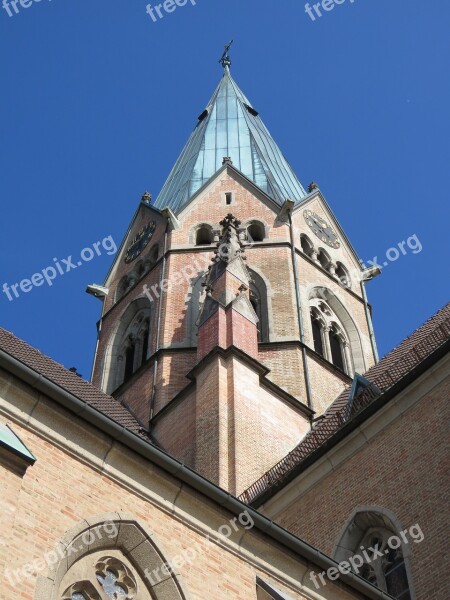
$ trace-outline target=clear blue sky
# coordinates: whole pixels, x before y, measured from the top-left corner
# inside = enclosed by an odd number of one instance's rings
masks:
[[[369,260],[415,234],[424,248],[420,254],[410,253],[389,264],[381,277],[369,284],[369,297],[374,307],[374,321],[381,355],[390,349],[448,301],[450,109],[449,59],[450,55],[450,3],[446,0],[358,0],[345,2],[313,22],[305,13],[303,0],[197,0],[154,23],[145,10],[146,0],[43,0],[11,17],[0,7],[0,98],[1,166],[0,285],[16,283],[39,271],[111,234],[119,245],[142,193],[147,189],[156,195],[222,74],[218,62],[224,43],[234,37],[233,75],[259,112],[304,185],[316,180],[362,259]],[[11,302],[0,292],[0,324],[68,367],[75,366],[88,379],[94,350],[100,303],[83,292],[87,283],[102,282],[112,258],[105,254],[55,280],[53,287],[41,286]]]

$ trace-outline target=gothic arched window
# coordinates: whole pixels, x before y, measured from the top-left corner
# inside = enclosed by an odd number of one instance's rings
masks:
[[[314,246],[310,239],[305,234],[301,234],[300,238],[301,248],[304,254],[311,258],[312,258],[314,251]]]
[[[115,297],[115,301],[118,302],[127,292],[130,288],[131,287],[130,282],[128,275],[125,275],[120,281],[117,288]]]
[[[314,297],[310,302],[311,332],[312,342],[315,352],[347,374],[351,376],[353,369],[350,347],[347,336],[344,332],[344,327],[340,324],[337,316],[326,301]]]
[[[197,245],[208,245],[213,243],[214,239],[212,228],[208,225],[205,224],[200,226],[197,230],[196,234],[195,243]]]
[[[257,325],[258,329],[258,342],[260,343],[269,342],[269,315],[268,304],[267,287],[263,278],[257,273],[250,268],[248,268],[251,276],[250,289],[250,301],[259,321]]]
[[[343,371],[347,370],[345,369],[345,359],[344,346],[345,340],[338,330],[335,324],[329,329],[329,335],[331,355],[332,363]]]
[[[265,227],[263,223],[259,221],[252,221],[247,227],[247,241],[251,243],[252,242],[262,242],[265,238]]]
[[[250,287],[250,302],[259,320],[258,325],[258,342],[262,342],[262,333],[261,328],[263,315],[262,317],[262,310],[260,294],[257,288],[252,284]]]
[[[123,379],[124,382],[131,378],[134,372],[134,368],[136,349],[136,345],[134,340],[130,337],[128,341],[127,346],[124,350],[125,360],[124,376]]]
[[[354,372],[364,373],[367,369],[360,333],[354,321],[343,303],[332,291],[325,287],[318,286],[311,289],[309,295],[309,310],[316,309],[315,315],[319,314],[323,325],[323,357],[345,372],[348,376],[353,376]],[[311,324],[311,328],[309,336],[309,345],[311,349],[315,347],[314,339],[315,334]]]
[[[336,269],[335,274],[336,276],[339,280],[342,285],[346,287],[351,287],[351,282],[349,274],[347,270],[341,262],[337,262],[336,265]]]
[[[132,376],[142,365],[148,359],[149,347],[150,325],[150,319],[146,311],[140,311],[128,326],[127,334],[125,336],[118,362],[119,371],[122,364],[124,365],[122,378],[119,385],[129,380]]]
[[[313,308],[312,307],[310,317],[311,315],[311,321],[313,337],[314,349],[320,356],[325,357],[323,337],[324,333],[324,323],[321,319],[319,311]]]
[[[151,324],[151,303],[145,298],[140,298],[130,304],[119,319],[116,331],[110,338],[106,355],[102,388],[105,392],[111,394],[121,385],[130,379],[137,370],[151,357],[151,339],[152,335]]]
[[[398,600],[409,600],[411,599],[405,562],[401,548],[391,548],[388,543],[390,539],[399,539],[393,532],[383,528],[369,530],[361,540],[360,547],[367,549],[377,549],[384,556],[373,556],[368,550],[368,555],[372,559],[364,564],[360,574],[365,579]]]
[[[146,524],[130,519],[129,515],[114,513],[118,517],[111,521],[111,513],[89,517],[92,524],[87,527],[86,521],[75,524],[73,528],[64,534],[64,544],[60,542],[61,552],[54,553],[57,560],[49,561],[47,574],[37,575],[34,598],[45,598],[45,600],[156,600],[170,597],[171,600],[186,600],[184,585],[171,569],[166,568],[173,563],[166,555],[152,532],[148,530]]]
[[[397,600],[411,600],[412,596],[411,581],[405,551],[408,547],[403,542],[401,538],[405,533],[399,525],[395,526],[396,519],[383,509],[376,509],[357,512],[347,525],[338,543],[333,558],[338,562],[349,559],[353,556],[357,555],[363,563],[356,573]]]
[[[159,247],[157,243],[155,246],[153,246],[148,254],[144,259],[144,274],[150,271],[156,263],[158,259],[159,255]]]
[[[325,250],[321,249],[320,249],[318,253],[318,257],[317,257],[320,264],[324,270],[329,271],[332,264],[331,258]]]

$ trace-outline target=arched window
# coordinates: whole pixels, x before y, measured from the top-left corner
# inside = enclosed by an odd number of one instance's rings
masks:
[[[353,376],[354,372],[364,373],[367,369],[360,334],[354,322],[346,308],[336,295],[327,288],[319,286],[311,289],[309,295],[309,309],[315,308],[323,323],[323,357],[350,376]],[[314,332],[311,328],[309,347],[314,347]]]
[[[331,258],[328,254],[324,249],[320,249],[318,253],[318,260],[324,270],[329,271],[332,264]]]
[[[361,576],[393,597],[399,600],[410,600],[411,596],[409,591],[408,578],[405,562],[401,548],[394,549],[389,546],[389,540],[394,538],[398,539],[394,532],[383,528],[376,528],[368,531],[362,540],[360,545],[365,549],[375,549],[383,554],[383,556],[374,556],[373,559],[365,563],[361,572]]]
[[[247,227],[247,241],[251,243],[254,242],[262,242],[265,238],[265,228],[264,224],[259,221],[252,221]]]
[[[214,238],[212,228],[208,225],[204,224],[206,225],[202,225],[197,229],[195,241],[196,245],[208,245],[214,242]]]
[[[37,577],[34,597],[49,600],[156,600],[169,597],[173,600],[186,600],[183,581],[170,569],[166,569],[171,562],[153,533],[148,532],[146,525],[119,513],[116,520],[111,521],[111,513],[89,518],[91,525],[79,523],[70,531],[64,535],[65,544],[59,544],[64,550],[55,554],[57,560],[50,561],[47,572]]]
[[[345,364],[344,344],[345,342],[342,335],[341,336],[335,324],[329,329],[329,335],[331,355],[331,362],[343,371],[346,371]]]
[[[262,311],[261,300],[260,296],[259,291],[254,285],[250,285],[250,302],[259,320],[258,325],[258,342],[262,342],[262,334],[261,330],[262,316]]]
[[[336,262],[336,269],[335,274],[336,276],[339,280],[342,285],[349,288],[351,287],[351,282],[349,274],[347,270],[344,265],[340,262]]]
[[[123,382],[129,380],[133,374],[135,369],[136,345],[134,339],[130,336],[124,349],[125,360],[125,364]]]
[[[159,253],[159,247],[157,243],[156,245],[152,247],[150,251],[144,260],[144,273],[146,273],[150,271],[156,263],[158,259]]]
[[[151,356],[151,304],[147,298],[140,298],[130,304],[119,319],[115,333],[111,336],[105,356],[105,360],[102,389],[111,395],[118,387],[130,379],[133,375],[145,362]]]
[[[310,316],[311,316],[311,321],[313,337],[314,349],[317,353],[323,357],[325,356],[324,347],[323,337],[324,333],[324,324],[317,309],[312,308]]]
[[[301,234],[300,238],[301,248],[304,254],[311,258],[313,254],[314,250],[314,248],[313,244],[310,240],[305,234]]]
[[[343,326],[340,322],[338,317],[330,306],[328,302],[318,297],[310,298],[311,334],[312,342],[315,352],[327,360],[341,370],[350,376],[353,374],[353,368],[349,341]]]
[[[148,312],[144,310],[139,312],[129,325],[124,340],[118,360],[118,365],[119,385],[129,380],[132,376],[143,364],[148,359],[149,341],[149,326],[150,320],[148,316]],[[123,375],[119,376],[123,364]]]
[[[141,355],[141,359],[140,361],[142,365],[149,357],[149,345],[150,325],[149,320],[146,320],[144,327],[142,331],[142,336],[140,341]]]
[[[143,260],[141,260],[136,264],[135,271],[136,275],[139,280],[145,273],[145,265]]]
[[[397,600],[411,600],[412,596],[410,571],[405,553],[408,547],[402,537],[406,532],[399,526],[394,525],[394,519],[385,511],[369,510],[357,512],[344,530],[333,557],[338,562],[348,559],[355,555],[359,556],[363,563],[359,570],[355,569],[356,573]]]
[[[267,287],[265,281],[260,275],[250,268],[248,268],[251,277],[250,286],[250,301],[255,312],[258,318],[258,342],[262,343],[269,342],[269,317],[268,302]]]
[[[130,282],[129,275],[125,275],[120,281],[116,291],[115,300],[117,302],[125,295],[130,288],[131,287]]]

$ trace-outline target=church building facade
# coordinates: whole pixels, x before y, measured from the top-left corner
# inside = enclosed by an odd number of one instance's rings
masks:
[[[446,402],[449,396],[448,360],[450,309],[448,305],[385,358],[379,361],[365,285],[380,271],[364,267],[316,183],[304,189],[256,110],[230,75],[231,60],[225,54],[223,76],[156,200],[144,193],[104,284],[87,287],[103,303],[91,384],[0,329],[0,582],[0,598],[37,600],[256,599],[444,599],[450,595],[450,588],[432,574],[443,566],[446,541],[443,527]]]

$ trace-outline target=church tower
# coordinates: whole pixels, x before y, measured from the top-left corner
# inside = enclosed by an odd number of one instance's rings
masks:
[[[230,73],[231,62],[226,52],[223,59],[224,74],[155,202],[147,192],[141,199],[104,286],[89,286],[103,303],[92,383],[126,404],[159,446],[236,496],[292,450],[308,432],[314,419],[320,416],[357,373],[363,373],[378,359],[364,284],[371,274],[362,270],[361,263],[317,185],[304,189],[256,110],[237,85]]]

